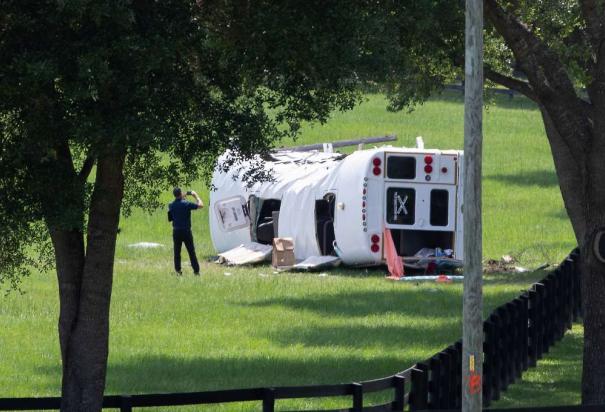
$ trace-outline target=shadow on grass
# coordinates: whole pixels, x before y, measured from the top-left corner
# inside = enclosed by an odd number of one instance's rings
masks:
[[[550,215],[548,216],[559,219],[568,221],[569,220],[569,216],[565,208],[562,208],[558,210],[548,214]]]
[[[256,357],[186,358],[162,355],[145,355],[132,357],[126,360],[110,362],[108,366],[106,395],[118,394],[168,393],[279,386],[293,386],[346,383],[388,376],[408,368],[418,361],[404,355],[398,356],[381,355],[368,357],[350,355],[305,357],[299,359],[274,357],[265,353]],[[57,369],[42,367],[40,373],[56,375]]]
[[[427,318],[434,319],[450,317],[452,312],[461,308],[461,289],[454,285],[429,285],[430,287],[418,287],[394,284],[394,289],[386,291],[368,291],[329,293],[313,295],[302,297],[282,297],[257,300],[244,305],[252,307],[268,307],[273,306],[282,307],[293,310],[304,310],[314,312],[324,316],[337,317],[362,317],[392,313],[397,313],[416,318]]]
[[[536,170],[534,171],[529,171],[516,174],[501,174],[486,176],[487,179],[501,182],[512,185],[521,186],[537,186],[542,188],[558,186],[558,180],[555,172],[550,170]]]
[[[461,319],[454,317],[449,320],[431,324],[426,324],[421,321],[415,326],[370,326],[360,325],[324,326],[309,328],[293,328],[283,331],[270,333],[270,339],[285,347],[293,345],[302,345],[306,347],[345,348],[355,349],[386,348],[390,350],[394,347],[401,348],[401,352],[408,353],[429,350],[433,350],[427,357],[439,351],[453,343],[461,333]],[[408,367],[412,364],[424,359],[414,359]]]
[[[446,284],[439,284],[432,282],[426,282],[415,284],[411,282],[394,282],[392,290],[361,291],[317,294],[303,297],[282,297],[261,299],[247,303],[233,303],[253,307],[281,307],[291,310],[303,310],[313,312],[323,316],[348,318],[392,314],[403,315],[414,319],[414,321],[428,320],[432,321],[460,316],[462,308],[462,283]],[[491,276],[486,279],[486,286],[497,284],[496,289],[486,291],[489,300],[484,307],[494,307],[508,301],[521,294],[522,290],[527,290],[532,283],[542,278],[544,274],[540,272],[518,273],[502,276]],[[511,292],[500,287],[508,284],[519,286],[518,290]]]

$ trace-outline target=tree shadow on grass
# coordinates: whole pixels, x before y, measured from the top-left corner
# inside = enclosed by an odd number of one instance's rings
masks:
[[[316,326],[311,328],[299,327],[277,332],[270,333],[269,338],[282,346],[300,345],[316,348],[320,347],[353,349],[376,349],[385,348],[390,351],[394,348],[400,348],[401,352],[416,353],[430,350],[430,355],[438,352],[453,343],[461,333],[461,320],[460,317],[432,324],[427,324],[421,321],[409,326],[372,326],[360,325]],[[413,363],[423,359],[415,359]]]
[[[449,317],[453,308],[461,307],[461,289],[450,288],[454,285],[435,285],[435,287],[411,287],[407,285],[394,285],[393,290],[371,291],[360,291],[332,293],[328,292],[322,294],[310,295],[302,297],[284,297],[261,299],[244,304],[251,307],[282,307],[293,310],[305,310],[332,317],[362,317],[392,313],[399,313],[416,318],[428,318],[432,319]]]
[[[392,290],[372,291],[360,291],[318,294],[301,297],[284,297],[260,299],[255,301],[239,304],[251,307],[280,307],[292,310],[303,310],[313,312],[323,316],[348,318],[373,316],[389,314],[400,314],[420,322],[423,319],[431,321],[449,319],[460,315],[462,310],[462,283],[438,284],[433,282],[413,283],[395,282]],[[521,294],[521,290],[527,290],[539,275],[525,274],[514,274],[493,283],[507,284],[519,284],[519,291],[514,293],[500,289],[493,291],[489,291],[489,301],[485,303],[486,308],[497,306]],[[492,283],[491,278],[487,283]]]
[[[536,170],[532,171],[528,171],[516,174],[499,174],[487,176],[485,177],[490,180],[495,180],[506,184],[518,186],[537,186],[543,188],[558,186],[558,179],[555,172],[551,170]]]
[[[111,361],[108,366],[106,395],[118,394],[168,393],[219,390],[257,387],[296,386],[322,384],[339,384],[388,376],[411,367],[417,360],[405,355],[402,350],[401,356],[382,355],[367,357],[361,355],[343,354],[332,356],[328,353],[322,356],[286,358],[263,353],[255,357],[181,358],[177,356],[157,355],[141,355],[118,361]],[[53,368],[42,367],[39,372],[56,375],[57,370]]]

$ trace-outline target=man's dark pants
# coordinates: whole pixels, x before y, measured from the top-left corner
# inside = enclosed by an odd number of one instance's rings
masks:
[[[194,246],[192,233],[191,230],[175,229],[173,231],[174,255],[174,267],[177,272],[181,272],[181,255],[180,257],[182,243],[184,243],[188,253],[194,273],[198,274],[200,269],[198,261],[196,255]]]

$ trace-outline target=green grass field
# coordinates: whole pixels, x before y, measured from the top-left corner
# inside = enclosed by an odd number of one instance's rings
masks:
[[[204,276],[195,279],[186,263],[182,279],[172,275],[171,229],[162,210],[151,215],[138,211],[120,223],[111,314],[110,354],[106,394],[191,391],[258,386],[349,382],[385,376],[406,368],[445,347],[461,335],[461,284],[386,282],[383,269],[341,269],[323,274],[278,274],[268,265],[247,268],[227,268],[207,261],[214,253],[207,229],[207,210],[194,214],[194,234]],[[544,263],[558,263],[574,246],[575,242],[562,202],[539,112],[524,98],[499,98],[484,113],[484,258],[497,258],[506,253],[519,258],[521,265],[531,268]],[[0,397],[27,396],[55,396],[59,394],[61,369],[57,336],[58,296],[55,274],[36,274],[23,281],[24,295],[13,293],[0,299]],[[334,114],[326,125],[307,125],[296,145],[394,133],[399,137],[397,145],[413,146],[417,135],[423,135],[427,146],[447,149],[463,147],[463,108],[461,95],[451,93],[436,97],[410,114],[386,112],[384,98],[372,95],[355,111]],[[512,386],[496,406],[565,404],[577,402],[582,335],[578,327],[539,365],[545,365],[527,374],[528,384]],[[544,273],[490,275],[485,278],[485,312],[506,301],[540,278]],[[142,250],[129,247],[133,242],[161,242],[163,248]],[[277,403],[281,408],[318,406],[301,401]],[[194,186],[207,204],[208,193],[201,184]],[[547,393],[543,388],[561,384],[559,392]],[[236,410],[258,410],[258,405],[241,405]],[[347,405],[348,401],[328,400],[329,406]],[[163,199],[168,203],[172,194],[166,193]],[[220,410],[234,410],[232,405]]]

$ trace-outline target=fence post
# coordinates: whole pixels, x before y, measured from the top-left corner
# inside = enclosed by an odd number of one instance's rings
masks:
[[[266,388],[264,389],[263,398],[263,412],[274,412],[275,408],[275,392],[274,388]]]
[[[538,351],[538,337],[537,316],[537,312],[539,295],[535,289],[535,285],[532,286],[528,293],[529,297],[529,323],[528,336],[529,340],[528,361],[529,366],[534,367],[537,365]]]
[[[520,305],[520,310],[519,327],[521,332],[521,336],[520,340],[521,344],[521,365],[522,371],[526,371],[529,366],[529,293],[525,293],[519,297]]]
[[[451,372],[452,376],[451,380],[452,402],[453,402],[452,406],[455,410],[461,408],[462,400],[462,341],[458,339],[454,344],[450,346],[452,355],[452,364]]]
[[[536,304],[535,313],[536,343],[536,360],[541,359],[544,351],[544,309],[545,289],[544,284],[540,283],[536,283],[534,286],[537,296],[537,300]]]
[[[448,400],[448,404],[446,408],[451,409],[456,409],[457,391],[457,377],[461,375],[461,371],[458,370],[457,365],[457,358],[459,355],[454,344],[447,347],[445,351],[448,355],[449,359],[449,372],[446,378],[448,382],[448,388],[449,392],[447,396]]]
[[[362,412],[363,410],[363,388],[361,384],[359,383],[352,383],[353,391],[353,406],[352,410],[355,412]]]
[[[437,354],[429,359],[429,366],[428,401],[428,405],[430,409],[440,409],[441,391],[440,383],[441,369],[441,362]]]
[[[405,402],[405,377],[399,374],[394,376],[395,399],[393,403],[393,411],[403,412],[405,405],[404,400]]]
[[[545,312],[545,319],[547,319],[544,324],[546,328],[545,339],[545,345],[544,352],[548,353],[555,340],[556,320],[556,296],[554,289],[554,283],[552,273],[546,277],[544,284],[546,289]],[[553,316],[555,319],[552,319]]]
[[[130,396],[124,395],[125,396],[120,396],[120,412],[132,412],[132,405],[131,398]]]
[[[484,350],[483,379],[483,402],[486,407],[490,405],[493,394],[493,386],[494,378],[493,380],[495,361],[496,351],[495,340],[496,336],[495,331],[495,326],[493,320],[493,314],[484,323]]]
[[[410,404],[410,411],[426,410],[428,407],[428,366],[424,363],[418,363],[411,372],[411,385],[409,402]]]
[[[514,348],[513,351],[513,362],[514,366],[513,381],[521,377],[523,370],[523,333],[521,319],[522,321],[522,302],[519,298],[515,298],[511,303],[510,307],[512,316],[511,317],[511,329],[514,330],[513,343]]]
[[[450,384],[451,362],[451,357],[447,349],[442,351],[437,355],[439,359],[441,365],[439,379],[437,380],[439,387],[439,398],[438,407],[441,409],[447,409],[451,407],[452,400],[451,399],[450,392],[451,382]]]
[[[506,389],[511,381],[511,339],[509,315],[509,312],[506,306],[501,306],[495,310],[500,321],[498,327],[501,332],[499,335],[499,342],[498,349],[499,353],[500,379],[499,386],[501,391]]]

